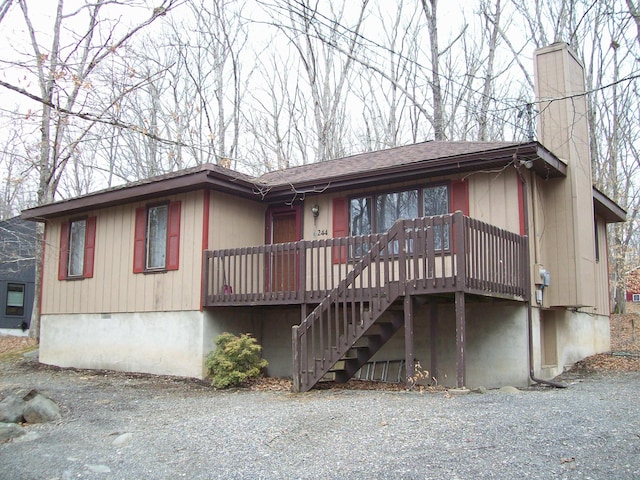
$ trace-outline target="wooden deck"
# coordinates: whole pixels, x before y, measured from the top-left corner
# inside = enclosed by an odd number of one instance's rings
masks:
[[[328,375],[338,382],[347,382],[403,325],[405,333],[405,359],[407,382],[414,374],[413,333],[414,298],[420,296],[451,294],[455,303],[457,383],[459,387],[465,386],[465,296],[471,294],[529,302],[527,238],[464,216],[458,211],[454,214],[397,221],[389,231],[381,235],[308,241],[204,252],[203,303],[204,307],[261,305],[301,305],[302,322],[292,328],[293,390],[299,392],[307,391]],[[393,304],[402,304],[402,310],[392,309]]]
[[[349,290],[348,295],[354,299],[367,298],[385,288],[392,282],[402,284],[402,294],[435,294],[462,291],[473,294],[519,300],[527,300],[527,285],[526,238],[456,213],[448,215],[400,221],[402,225],[397,238],[382,250]],[[203,307],[230,306],[319,304],[352,271],[383,235],[364,236],[302,241],[204,252],[203,299]]]

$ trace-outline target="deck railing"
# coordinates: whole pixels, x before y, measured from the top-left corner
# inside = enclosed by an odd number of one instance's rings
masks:
[[[378,289],[392,282],[400,282],[414,293],[430,293],[463,290],[474,293],[511,298],[526,298],[526,276],[528,272],[526,258],[527,238],[464,216],[458,212],[454,214],[399,221],[402,225],[397,238],[376,263],[358,276],[357,294],[366,296],[369,289]],[[313,240],[210,251],[204,251],[203,280],[203,306],[318,303],[346,277],[382,235],[370,235]]]

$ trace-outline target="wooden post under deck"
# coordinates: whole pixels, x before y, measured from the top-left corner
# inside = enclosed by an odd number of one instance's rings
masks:
[[[292,369],[292,392],[300,392],[300,374],[301,376],[300,367],[300,355],[298,342],[297,340],[298,326],[294,325],[292,328],[292,358],[293,362]]]
[[[405,295],[404,300],[404,317],[405,339],[405,359],[406,383],[407,387],[412,387],[415,382],[414,375],[415,377],[414,349],[413,314],[414,316],[413,301],[411,295]]]
[[[457,377],[457,388],[464,388],[466,381],[465,354],[466,345],[465,322],[465,293],[462,291],[455,291],[455,305],[456,327],[456,355]]]
[[[438,305],[436,301],[431,301],[430,304],[430,371],[430,377],[433,378],[438,379],[437,350],[438,328]]]

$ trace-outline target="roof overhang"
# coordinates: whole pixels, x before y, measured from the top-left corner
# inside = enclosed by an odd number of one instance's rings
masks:
[[[625,222],[627,219],[625,210],[623,209],[616,203],[594,187],[593,190],[593,197],[595,214],[603,218],[606,223],[610,223]]]
[[[518,167],[530,169],[543,178],[566,177],[567,165],[538,142],[533,142],[492,150],[396,165],[381,169],[301,182],[273,185],[270,189],[266,199],[272,201],[290,200],[293,193],[299,196],[340,191],[349,189],[362,188],[414,180],[418,177],[430,177],[451,175],[476,171],[484,171],[504,168],[512,164]]]
[[[327,175],[309,180],[287,181],[287,174],[284,170],[277,181],[261,182],[259,178],[254,178],[214,165],[204,165],[190,169],[144,180],[70,199],[23,210],[21,217],[28,220],[40,221],[61,216],[77,215],[88,211],[142,201],[147,201],[169,195],[204,189],[210,189],[262,202],[290,202],[311,194],[327,193],[350,189],[376,186],[407,181],[422,177],[433,177],[480,171],[488,171],[505,168],[512,165],[518,168],[529,168],[543,178],[566,177],[566,164],[538,142],[523,143],[474,152],[395,164],[379,168],[339,175]]]
[[[207,188],[213,189],[227,193],[256,199],[253,183],[216,171],[205,169],[186,174],[175,176],[167,176],[158,180],[147,181],[134,184],[126,184],[121,186],[87,195],[40,206],[25,210],[21,213],[21,218],[36,221],[42,221],[60,216],[73,215],[92,210],[116,206],[181,193]]]

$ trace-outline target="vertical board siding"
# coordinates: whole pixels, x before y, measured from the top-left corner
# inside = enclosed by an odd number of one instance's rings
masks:
[[[136,208],[147,206],[144,202],[98,210],[89,213],[96,216],[96,227],[94,277],[80,280],[58,280],[58,269],[61,232],[60,227],[68,218],[50,221],[47,225],[49,243],[45,255],[46,266],[43,281],[42,314],[73,313],[97,313],[196,310],[200,308],[200,295],[202,252],[200,241],[202,237],[202,191],[166,197],[171,202],[181,201],[181,215],[179,239],[179,270],[151,274],[133,273],[134,231]],[[53,262],[57,268],[48,267]]]
[[[265,212],[267,207],[263,204],[211,190],[210,199],[211,222],[209,226],[208,249],[219,249],[261,245],[265,243]]]
[[[602,315],[610,315],[609,276],[608,249],[606,229],[606,224],[602,218],[597,217],[597,227],[596,234],[598,235],[599,249],[599,260],[596,264],[596,298],[595,313]]]

